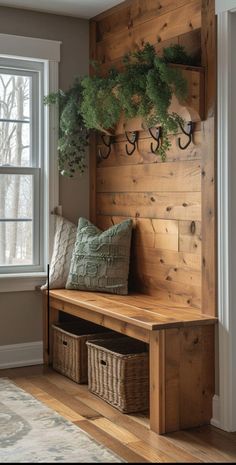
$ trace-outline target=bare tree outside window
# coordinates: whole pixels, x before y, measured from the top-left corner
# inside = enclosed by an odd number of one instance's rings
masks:
[[[0,174],[0,265],[25,265],[33,263],[32,230],[32,223],[33,209],[32,204],[33,180],[31,175],[19,174]],[[5,167],[22,167],[31,166],[31,78],[27,76],[1,73],[0,76],[0,166]]]

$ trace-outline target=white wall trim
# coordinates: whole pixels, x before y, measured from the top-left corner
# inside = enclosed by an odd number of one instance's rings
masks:
[[[43,342],[38,340],[37,342],[25,343],[9,345],[0,346],[0,369],[4,369],[11,368],[29,366],[34,365],[43,364]]]
[[[38,287],[45,284],[47,277],[47,273],[37,273],[33,274],[25,275],[20,274],[16,275],[1,275],[0,280],[0,293],[13,292],[30,291],[34,291]]]
[[[13,57],[27,57],[27,59],[50,60],[58,62],[60,61],[60,48],[61,42],[29,37],[19,36],[16,35],[0,34],[1,54]]]
[[[44,178],[48,188],[44,190],[41,199],[44,206],[45,215],[47,218],[44,231],[44,269],[39,278],[35,273],[27,276],[19,275],[19,279],[10,274],[6,277],[1,275],[0,280],[0,292],[8,292],[33,290],[45,282],[41,277],[45,275],[47,271],[47,264],[50,260],[53,246],[54,230],[54,221],[52,213],[59,206],[59,182],[58,159],[58,110],[56,105],[45,105],[42,123],[44,127]],[[57,92],[59,87],[59,72],[60,50],[61,42],[41,39],[4,34],[0,34],[0,56],[21,58],[27,60],[43,60],[44,88],[45,96],[53,92]]]
[[[213,414],[211,422],[212,425],[218,428],[220,428],[220,400],[218,395],[215,395],[213,398]]]
[[[234,11],[236,8],[236,0],[216,0],[215,8],[216,10],[216,14],[218,14],[227,11]]]
[[[234,394],[236,390],[236,340],[235,336],[236,326],[235,309],[236,299],[235,276],[236,262],[235,251],[235,237],[236,231],[234,199],[235,195],[235,174],[236,165],[233,140],[235,132],[234,124],[235,118],[233,110],[236,99],[236,89],[232,84],[236,78],[232,73],[236,71],[236,61],[233,57],[235,40],[233,22],[235,15],[228,12],[223,12],[218,15],[218,290],[219,334],[219,386],[218,427],[226,431],[236,431],[236,398]]]

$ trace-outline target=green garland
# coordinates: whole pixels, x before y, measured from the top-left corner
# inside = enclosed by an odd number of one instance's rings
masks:
[[[83,173],[86,167],[86,163],[85,159],[86,155],[86,150],[88,143],[89,132],[85,125],[81,112],[81,108],[82,88],[80,79],[76,79],[72,87],[66,92],[59,90],[59,92],[49,94],[44,100],[45,104],[58,104],[59,108],[59,140],[58,144],[59,160],[59,169],[62,175],[70,177],[73,177],[77,171]]]
[[[59,165],[62,174],[72,176],[78,170],[83,172],[85,167],[85,153],[88,142],[88,130],[92,129],[107,133],[112,134],[123,112],[126,119],[138,116],[142,117],[144,128],[151,128],[157,125],[162,126],[162,143],[156,154],[164,161],[170,145],[168,133],[177,133],[179,124],[183,122],[182,118],[175,113],[168,112],[173,94],[181,101],[187,97],[187,83],[179,69],[169,66],[170,63],[193,65],[193,59],[187,55],[183,47],[176,45],[171,46],[163,50],[163,56],[158,56],[153,46],[147,43],[141,50],[127,54],[123,60],[123,69],[120,73],[114,69],[110,69],[105,77],[100,74],[99,65],[95,64],[96,71],[93,76],[77,79],[71,89],[65,93],[52,94],[47,97],[46,103],[52,103],[59,102],[60,116]]]

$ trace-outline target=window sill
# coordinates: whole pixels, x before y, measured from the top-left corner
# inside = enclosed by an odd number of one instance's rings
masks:
[[[47,273],[32,273],[30,274],[23,274],[13,275],[15,274],[7,275],[0,275],[0,292],[12,292],[31,291],[35,291],[39,287],[45,283],[47,278]]]

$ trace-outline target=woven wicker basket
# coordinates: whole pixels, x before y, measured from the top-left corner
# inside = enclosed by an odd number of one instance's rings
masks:
[[[124,413],[138,412],[148,410],[149,402],[149,359],[147,345],[133,339],[126,337],[119,338],[89,341],[86,343],[88,347],[88,382],[90,391],[104,400]]]
[[[72,323],[64,323],[60,325],[52,325],[53,335],[53,369],[66,376],[78,383],[82,384],[88,382],[88,352],[86,342],[91,339],[96,339],[100,337],[104,338],[112,333],[105,332],[106,330],[101,331],[101,327],[89,323],[85,321],[81,321],[79,325]]]

